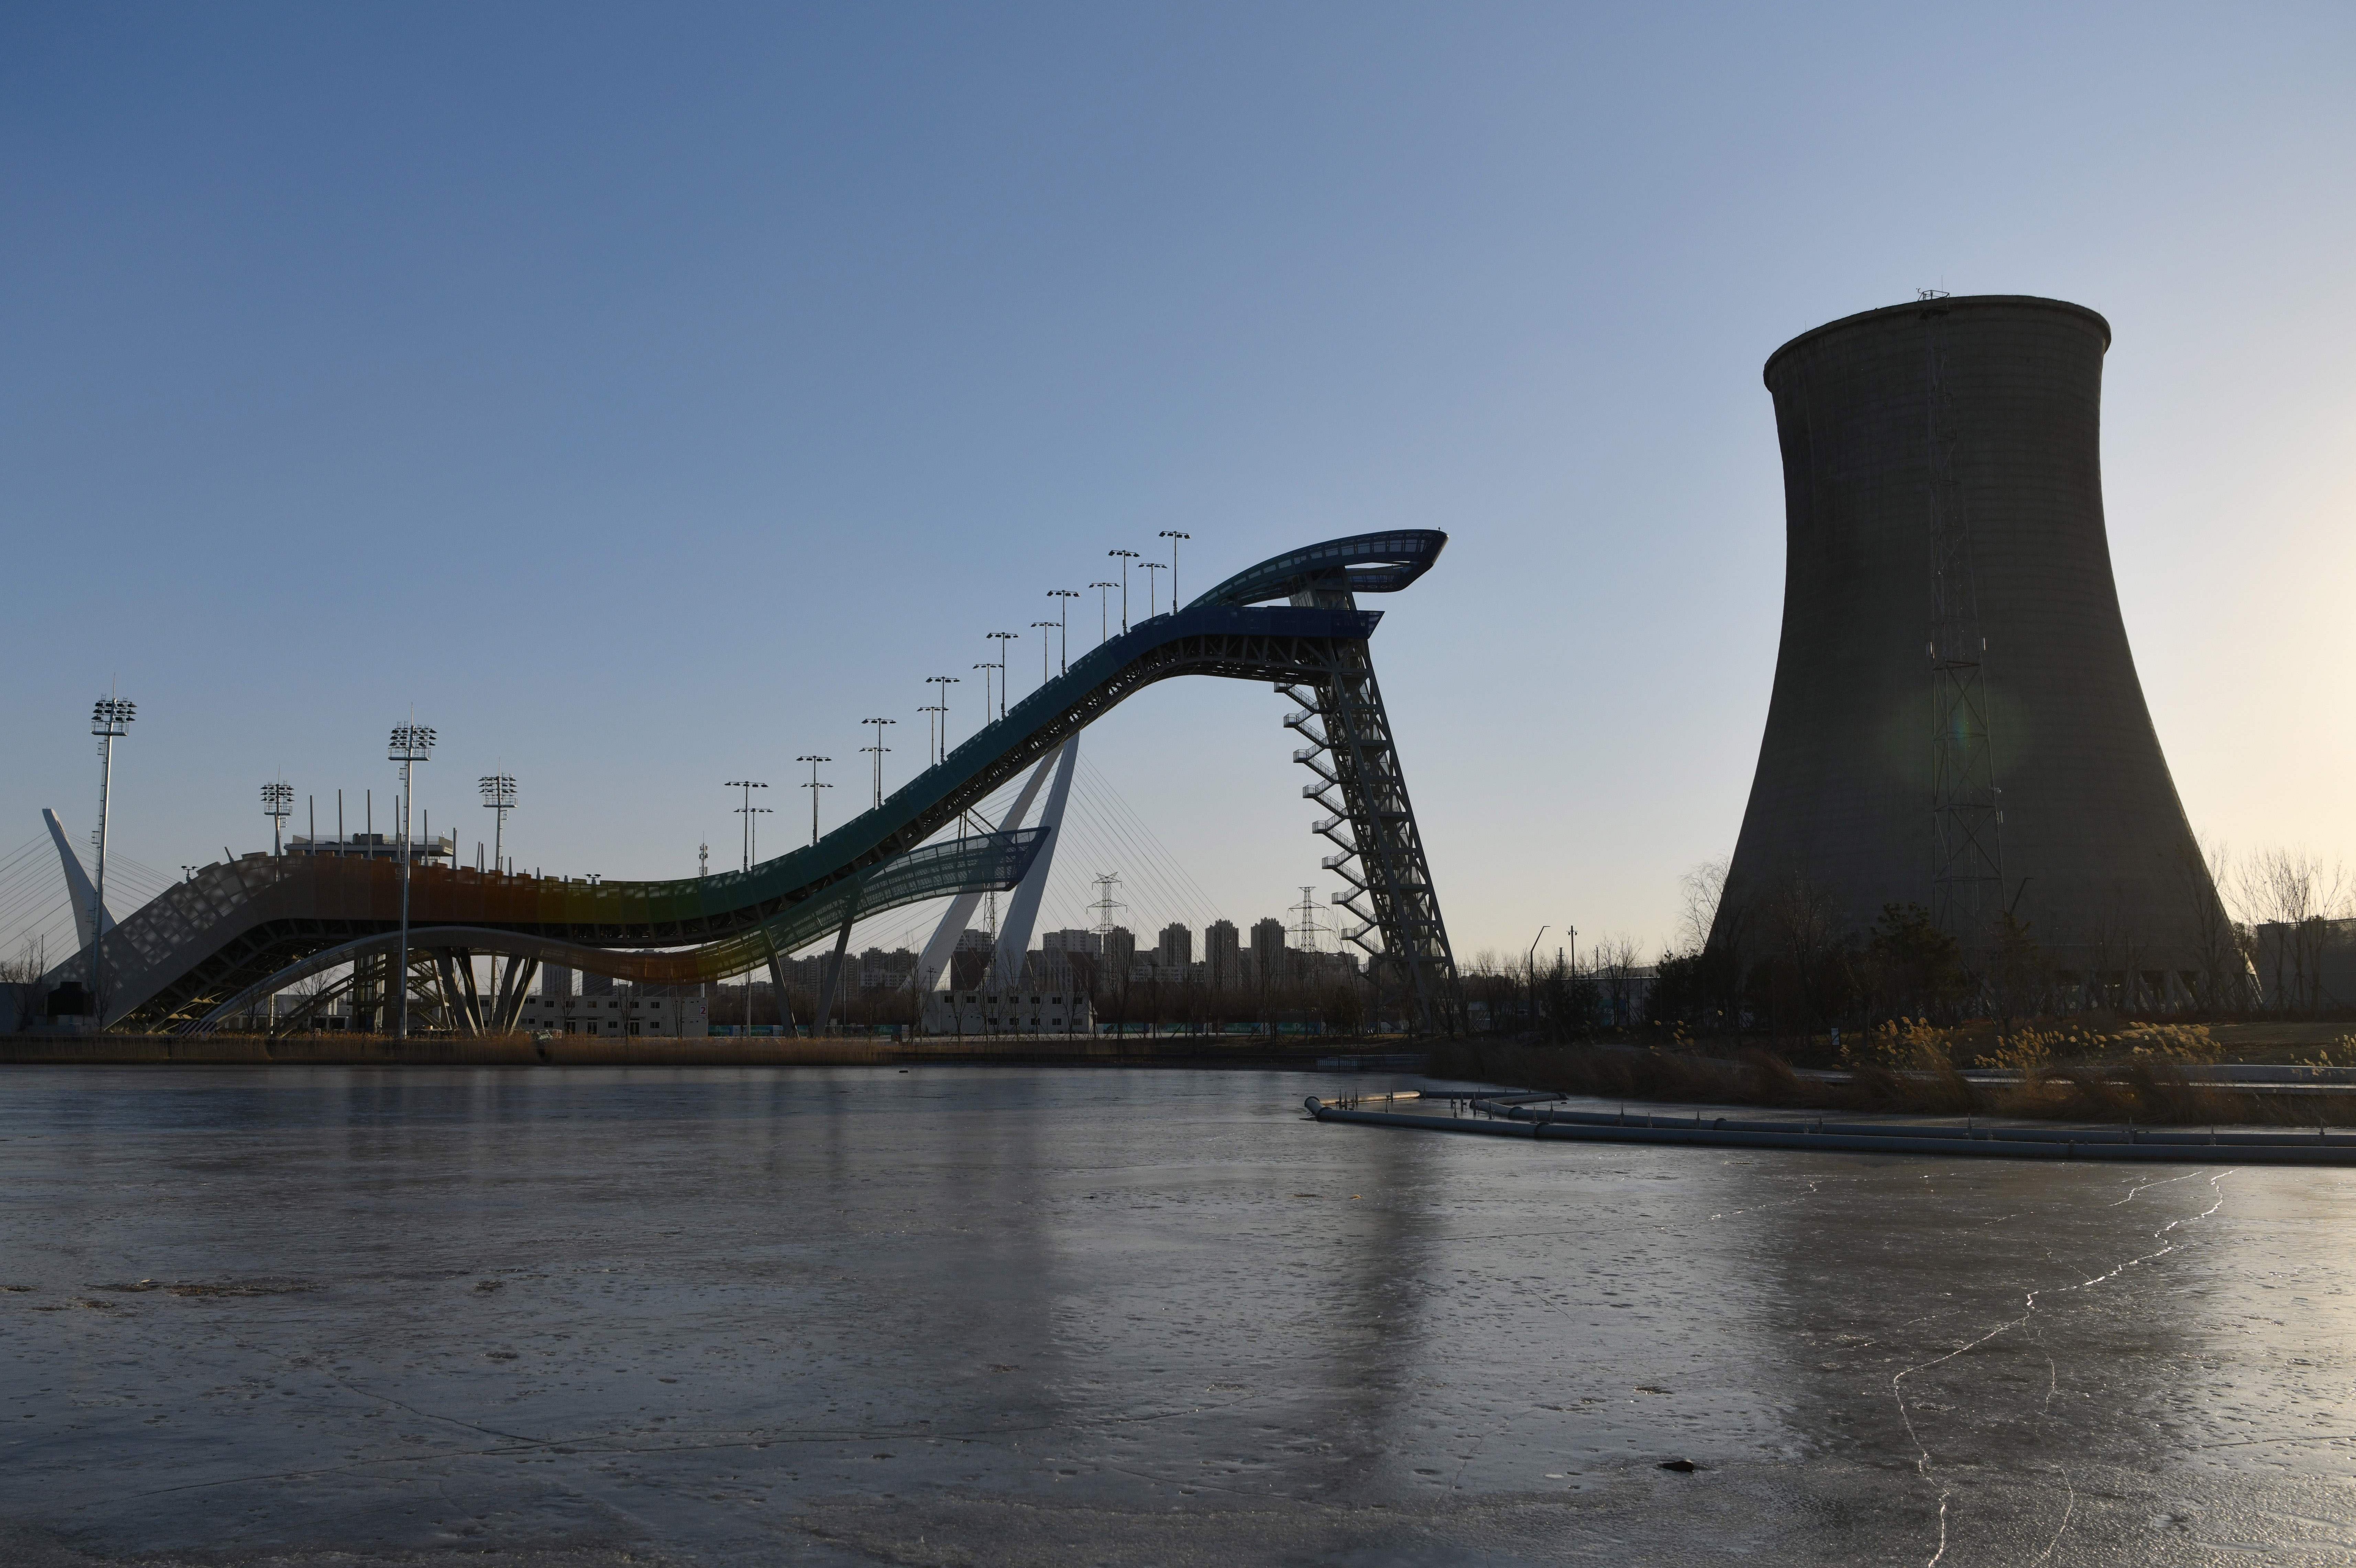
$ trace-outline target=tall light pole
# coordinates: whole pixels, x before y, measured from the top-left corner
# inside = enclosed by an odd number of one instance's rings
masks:
[[[500,773],[480,777],[479,785],[483,806],[495,811],[495,832],[492,862],[493,872],[504,874],[503,831],[505,816],[516,805],[516,780],[510,775]]]
[[[411,875],[411,844],[410,827],[412,804],[412,772],[414,764],[428,760],[436,737],[434,729],[411,723],[393,728],[389,744],[389,759],[402,764],[400,841],[401,883],[399,957],[392,976],[396,988],[396,1040],[406,1041]]]
[[[1077,591],[1054,590],[1048,592],[1048,596],[1058,601],[1058,619],[1057,624],[1059,634],[1058,673],[1066,673],[1068,669],[1068,604],[1070,600],[1081,596]]]
[[[959,683],[959,677],[943,676],[926,677],[926,683],[939,687],[938,699],[940,708],[938,720],[940,759],[945,762],[948,745],[947,685]]]
[[[876,740],[874,745],[862,749],[874,753],[873,803],[876,807],[880,807],[884,800],[882,756],[889,750],[883,744],[884,726],[895,724],[896,720],[886,718],[869,718],[860,722],[876,727]]]
[[[112,753],[114,741],[126,735],[128,724],[135,718],[135,703],[109,695],[95,701],[91,721],[91,733],[99,739],[99,753],[102,763],[102,785],[96,840],[97,872],[93,898],[91,980],[91,1004],[101,1029],[104,1027],[105,1010],[102,983],[106,864],[110,816]]]
[[[984,715],[985,725],[991,721],[994,709],[994,700],[992,695],[992,684],[998,666],[995,662],[980,662],[971,665],[971,668],[983,672],[985,683]]]
[[[999,648],[999,657],[996,667],[999,672],[999,709],[998,717],[1002,719],[1005,715],[1006,699],[1007,642],[1019,638],[1019,633],[1008,632],[993,632],[986,635],[987,639],[997,642]]]
[[[1158,575],[1150,579],[1149,619],[1158,614]],[[1145,561],[1141,563],[1142,569],[1156,574],[1166,568],[1162,563],[1156,561]]]
[[[291,813],[293,792],[290,785],[279,783],[267,783],[261,787],[261,795],[265,815],[273,821],[273,859],[283,857],[283,827],[284,820]]]
[[[1108,581],[1091,582],[1088,587],[1100,591],[1100,645],[1108,638],[1108,592],[1118,585]]]
[[[1529,988],[1528,1019],[1534,1026],[1537,1020],[1535,950],[1547,925],[1542,924],[1529,947],[1526,962]]]
[[[939,716],[946,713],[946,706],[941,704],[928,704],[920,708],[919,711],[928,714],[928,766],[940,761],[938,739]]]
[[[1178,582],[1178,558],[1179,541],[1191,539],[1191,533],[1174,530],[1161,530],[1157,537],[1171,539],[1172,560],[1170,565],[1173,585],[1173,608],[1174,612],[1181,607]]]
[[[1055,621],[1043,621],[1031,624],[1032,628],[1041,630],[1043,660],[1042,687],[1045,686],[1051,678],[1049,671],[1049,648],[1048,640],[1044,635],[1044,631],[1056,629],[1059,624]]]
[[[725,781],[724,787],[739,788],[743,793],[743,804],[735,810],[744,819],[740,832],[741,848],[741,869],[748,873],[753,863],[754,834],[753,830],[754,817],[758,808],[753,806],[750,793],[751,789],[769,787],[766,782],[746,780]]]
[[[831,763],[832,758],[817,755],[803,755],[795,760],[811,764],[812,778],[802,786],[811,791],[812,819],[811,842],[815,846],[819,841],[819,791],[832,785],[820,783],[818,778],[818,769],[820,764]]]
[[[1125,635],[1130,629],[1128,587],[1128,566],[1130,560],[1138,559],[1138,551],[1115,549],[1108,551],[1108,557],[1119,558],[1121,562],[1121,581],[1120,585],[1123,600],[1123,630]]]

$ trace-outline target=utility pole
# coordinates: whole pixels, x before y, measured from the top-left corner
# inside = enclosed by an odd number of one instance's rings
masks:
[[[884,744],[884,728],[897,721],[887,718],[871,718],[861,720],[862,724],[873,725],[876,729],[875,744],[862,749],[873,752],[874,757],[873,778],[873,805],[880,808],[884,800],[882,759],[888,750]]]
[[[1178,584],[1178,560],[1179,541],[1191,539],[1191,534],[1175,530],[1162,530],[1157,537],[1171,539],[1172,560],[1170,564],[1173,586],[1173,608],[1174,612],[1181,607]]]
[[[503,845],[504,818],[516,803],[516,780],[503,773],[481,777],[478,784],[484,807],[495,811],[495,833],[492,856],[492,869],[495,873],[504,873]]]
[[[1058,620],[1056,624],[1059,632],[1058,673],[1068,673],[1068,601],[1080,596],[1077,591],[1054,590],[1048,592],[1048,596],[1058,601]]]
[[[802,786],[811,791],[812,817],[811,843],[814,847],[819,841],[819,791],[832,785],[819,782],[818,772],[819,765],[831,763],[832,758],[818,755],[806,755],[796,758],[797,762],[811,763],[812,775],[810,780]]]
[[[412,765],[428,760],[436,737],[434,729],[412,723],[393,728],[389,745],[389,759],[402,764],[402,794],[400,832],[401,888],[399,958],[392,976],[396,988],[396,1040],[406,1040],[411,879],[411,845],[410,824],[412,796]]]
[[[766,782],[744,780],[726,781],[724,787],[738,788],[744,792],[743,804],[735,810],[744,819],[740,833],[741,846],[741,869],[748,873],[754,861],[754,817],[757,811],[766,809],[754,807],[751,803],[750,790],[769,787]]]
[[[91,977],[91,1007],[101,1030],[106,1022],[103,984],[103,943],[106,933],[105,892],[111,798],[112,753],[114,741],[126,735],[128,724],[135,719],[135,704],[111,695],[94,703],[91,732],[99,739],[99,753],[102,763],[102,784],[96,839],[96,880],[93,895]]]
[[[1120,559],[1121,564],[1121,581],[1120,585],[1123,600],[1123,630],[1125,635],[1130,629],[1128,590],[1128,562],[1138,558],[1138,552],[1117,549],[1108,551],[1108,557]]]

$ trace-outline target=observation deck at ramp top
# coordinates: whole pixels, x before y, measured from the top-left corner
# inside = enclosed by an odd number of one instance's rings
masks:
[[[937,845],[926,842],[1110,708],[1152,683],[1185,674],[1247,679],[1330,694],[1345,709],[1379,708],[1365,647],[1381,614],[1355,608],[1355,592],[1398,592],[1430,568],[1447,538],[1438,531],[1401,530],[1326,541],[1258,563],[1178,610],[1150,618],[1098,646],[871,808],[818,840],[744,870],[669,880],[602,882],[412,867],[410,948],[526,955],[619,978],[667,985],[712,980],[801,947],[840,921],[960,891],[1013,888],[1037,856],[1045,835],[1034,828]],[[211,866],[123,921],[103,937],[103,1021],[156,1029],[187,1027],[235,999],[240,1007],[321,968],[390,949],[399,929],[400,869],[391,862],[326,856],[251,857]],[[1389,781],[1377,800],[1356,774],[1302,792],[1335,808],[1317,789],[1336,788],[1359,809],[1344,811],[1363,842],[1407,812],[1394,761],[1375,765]],[[1393,941],[1393,920],[1379,921],[1388,946],[1428,944],[1439,923],[1416,845],[1418,897],[1427,905]],[[47,976],[53,986],[83,979],[91,971],[87,948]],[[1452,960],[1438,936],[1451,990]]]

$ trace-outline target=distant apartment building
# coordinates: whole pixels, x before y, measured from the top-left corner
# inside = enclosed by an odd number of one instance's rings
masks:
[[[1159,938],[1157,965],[1163,976],[1184,976],[1193,962],[1193,933],[1185,924],[1173,922],[1162,929]]]
[[[1122,926],[1114,926],[1104,935],[1102,949],[1103,971],[1108,976],[1117,977],[1132,974],[1137,953],[1135,934]]]
[[[1282,985],[1291,978],[1287,962],[1287,931],[1282,920],[1270,917],[1255,923],[1251,929],[1251,980],[1258,985]]]
[[[1205,981],[1213,989],[1227,989],[1242,986],[1244,979],[1237,929],[1232,922],[1220,918],[1206,927],[1204,935]]]

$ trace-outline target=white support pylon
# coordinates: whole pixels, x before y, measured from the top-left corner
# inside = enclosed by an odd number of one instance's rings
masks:
[[[951,958],[957,944],[983,895],[980,891],[958,894],[920,955],[916,969],[910,978],[910,987],[919,992],[950,988]],[[1038,764],[999,826],[1001,830],[1017,829],[1056,760],[1052,754]]]
[[[1048,836],[1015,892],[992,959],[992,987],[1001,991],[1020,984],[1031,936],[1060,832],[1076,760],[1078,736],[1075,734],[1061,747],[1055,778],[1040,822]]]

